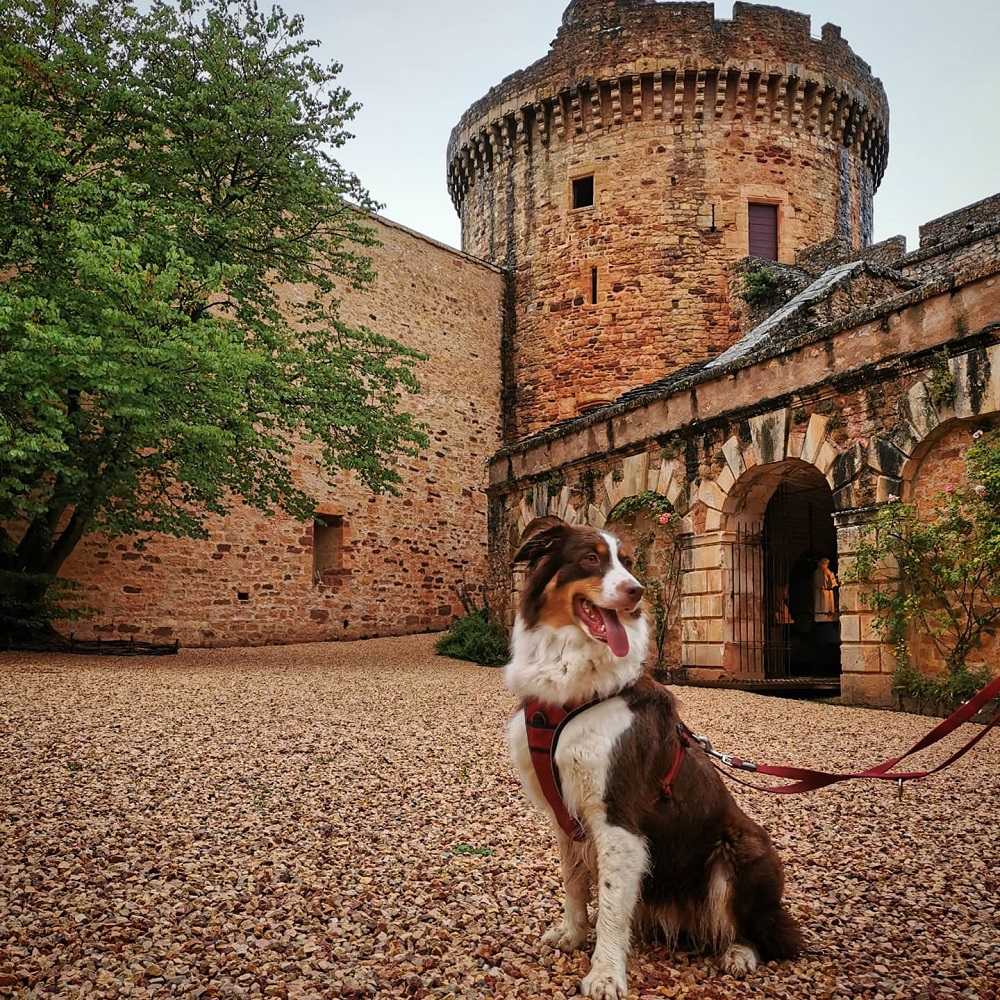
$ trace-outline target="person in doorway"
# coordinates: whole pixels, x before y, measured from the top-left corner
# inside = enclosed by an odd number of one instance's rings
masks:
[[[814,609],[814,621],[818,623],[829,623],[838,621],[835,592],[839,585],[836,575],[830,568],[830,559],[824,556],[819,558],[813,577]]]

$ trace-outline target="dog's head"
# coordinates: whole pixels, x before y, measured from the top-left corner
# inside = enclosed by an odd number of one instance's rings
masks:
[[[643,587],[631,572],[632,558],[627,548],[614,534],[587,526],[572,526],[554,517],[538,518],[529,525],[514,559],[527,564],[527,575],[520,603],[520,615],[527,629],[542,624],[557,628],[575,624],[595,642],[605,643],[616,657],[625,657],[629,652],[629,637],[622,622],[640,618]]]

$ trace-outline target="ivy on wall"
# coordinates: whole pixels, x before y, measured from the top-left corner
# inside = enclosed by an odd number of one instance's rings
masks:
[[[608,515],[608,523],[646,516],[651,526],[650,530],[642,532],[636,524],[634,534],[635,556],[635,574],[644,587],[653,613],[653,633],[655,648],[654,673],[664,672],[664,651],[667,637],[676,623],[680,605],[681,559],[680,520],[668,498],[653,491],[645,491],[621,500]],[[651,559],[655,547],[659,553],[660,559]],[[659,572],[654,574],[653,567],[657,562],[660,566]]]

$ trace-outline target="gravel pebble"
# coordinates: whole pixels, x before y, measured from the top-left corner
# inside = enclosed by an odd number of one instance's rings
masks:
[[[584,951],[566,955],[540,945],[540,936],[559,913],[559,871],[553,835],[522,800],[504,748],[503,728],[513,705],[497,671],[433,656],[431,636],[225,651],[184,649],[177,657],[124,659],[10,654],[0,662],[0,997],[189,998],[572,998],[589,961]],[[630,997],[999,1000],[1000,991],[1000,737],[993,732],[965,758],[943,774],[908,786],[901,801],[890,783],[852,782],[805,795],[773,796],[735,786],[741,804],[770,830],[786,863],[788,905],[806,930],[807,953],[797,962],[765,966],[743,984],[718,974],[706,959],[640,945],[631,959]],[[934,724],[916,716],[685,687],[679,692],[685,720],[719,747],[751,759],[839,770],[869,766],[910,746]],[[917,761],[944,759],[939,747]]]

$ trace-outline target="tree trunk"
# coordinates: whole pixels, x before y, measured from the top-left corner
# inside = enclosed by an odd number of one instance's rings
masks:
[[[64,530],[56,533],[54,529],[64,514],[65,508],[47,510],[35,517],[16,546],[5,532],[0,538],[0,569],[0,646],[13,647],[30,645],[59,646],[64,641],[52,624],[52,619],[62,616],[61,602],[69,585],[58,577],[58,571],[84,534],[87,519],[80,510],[75,510]]]

